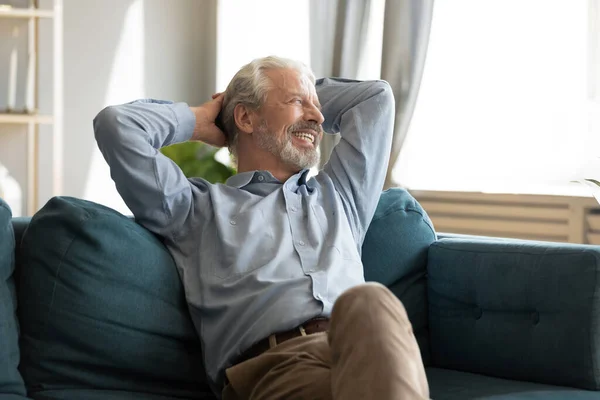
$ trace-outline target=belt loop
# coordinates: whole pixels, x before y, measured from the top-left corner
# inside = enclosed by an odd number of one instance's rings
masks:
[[[275,348],[273,347],[277,346],[277,340],[275,334],[273,334],[269,336],[269,344],[270,348]]]
[[[303,326],[301,324],[299,327],[300,332],[302,336],[307,336],[307,334]]]

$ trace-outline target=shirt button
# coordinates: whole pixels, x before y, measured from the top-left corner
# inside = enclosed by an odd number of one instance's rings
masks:
[[[236,225],[236,221],[232,220],[230,220],[230,224],[232,225]]]
[[[305,242],[304,241],[300,241],[297,243],[301,246],[304,246],[305,244]]]
[[[258,178],[258,180],[262,182],[263,180],[264,182],[264,176],[260,175]]]
[[[291,212],[295,212],[298,210],[294,207],[291,207],[290,210]]]

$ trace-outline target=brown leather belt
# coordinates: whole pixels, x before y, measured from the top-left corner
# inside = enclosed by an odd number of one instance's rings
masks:
[[[308,335],[316,333],[329,331],[329,318],[319,317],[307,321],[295,329],[274,334],[258,342],[242,353],[233,365],[241,363],[257,356],[265,352],[276,345],[296,337]]]

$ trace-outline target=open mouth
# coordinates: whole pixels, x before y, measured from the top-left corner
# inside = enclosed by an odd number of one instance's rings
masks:
[[[307,143],[314,144],[315,138],[312,134],[305,132],[293,132],[293,135],[303,141]]]

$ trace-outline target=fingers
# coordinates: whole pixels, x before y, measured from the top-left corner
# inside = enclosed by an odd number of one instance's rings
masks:
[[[221,109],[223,105],[224,93],[217,93],[213,95],[212,96],[212,100],[210,100],[203,104],[202,106],[213,111],[215,117]]]
[[[223,105],[224,95],[223,93],[219,93],[218,95],[217,93],[215,97],[213,94],[213,99],[212,101],[220,111]]]

